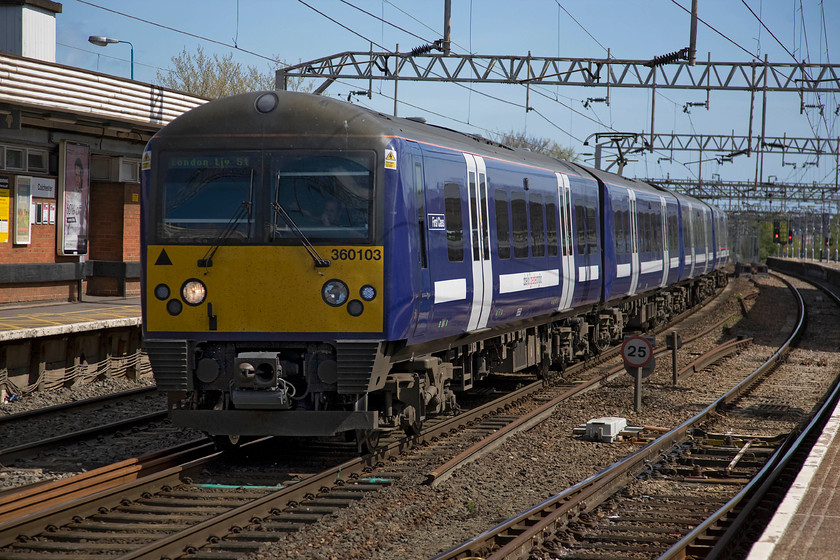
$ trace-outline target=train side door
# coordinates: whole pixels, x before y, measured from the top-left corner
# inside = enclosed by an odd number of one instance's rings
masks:
[[[468,220],[469,212],[464,157],[459,153],[422,147],[423,193],[415,192],[418,214],[416,218],[418,231],[425,230],[427,267],[423,270],[422,263],[418,282],[421,291],[416,309],[417,317],[413,342],[459,334],[466,328],[472,301],[469,295],[469,285],[472,268],[472,255],[470,251]],[[421,225],[420,204],[424,204],[422,218],[426,221]]]
[[[661,238],[662,242],[659,250],[663,257],[663,274],[660,287],[663,287],[667,284],[668,276],[670,269],[670,262],[668,242],[667,214],[667,210],[665,198],[660,196],[661,217],[659,226],[661,233]]]
[[[472,331],[478,329],[486,328],[492,304],[493,286],[491,254],[488,217],[487,175],[484,158],[465,153],[464,157],[466,162],[469,200],[469,225],[472,262],[472,299],[470,315],[467,330]]]
[[[432,306],[432,295],[431,278],[429,269],[428,240],[428,226],[426,222],[426,194],[424,184],[424,179],[422,157],[418,154],[412,156],[412,174],[417,212],[416,221],[418,232],[419,249],[418,247],[419,283],[417,294],[419,294],[418,313],[415,323],[415,336],[422,335],[426,330],[430,317]]]
[[[562,276],[561,297],[557,311],[561,311],[571,307],[574,292],[575,276],[575,267],[573,251],[573,242],[571,216],[571,207],[570,186],[568,176],[560,173],[555,173],[557,178],[562,252]]]
[[[691,203],[686,203],[687,220],[684,224],[684,230],[686,229],[685,224],[687,224],[687,231],[684,231],[685,257],[686,263],[689,267],[688,274],[689,277],[693,277],[696,265],[696,257],[694,231],[694,220],[693,209]]]
[[[629,291],[629,295],[635,295],[638,285],[640,270],[640,261],[638,249],[638,226],[637,205],[635,191],[628,189],[630,204],[630,232],[631,272],[631,283]]]

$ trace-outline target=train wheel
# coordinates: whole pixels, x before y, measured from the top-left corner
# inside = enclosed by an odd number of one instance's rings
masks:
[[[210,438],[212,438],[215,446],[218,451],[227,451],[235,449],[239,447],[244,440],[238,435],[215,435]]]
[[[373,454],[376,450],[378,446],[381,432],[375,429],[373,430],[355,430],[355,434],[357,446],[357,451],[361,454]]]
[[[410,437],[421,435],[420,434],[422,431],[423,422],[419,420],[411,423],[407,425],[404,429],[405,434]]]

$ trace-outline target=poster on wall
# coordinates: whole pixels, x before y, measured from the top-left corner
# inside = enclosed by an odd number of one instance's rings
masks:
[[[62,140],[59,149],[59,187],[57,228],[58,236],[57,251],[59,255],[83,255],[87,253],[89,224],[90,176],[90,146]]]
[[[31,241],[31,207],[32,203],[31,184],[31,177],[16,176],[15,203],[14,244],[29,244]]]
[[[7,243],[9,238],[10,214],[10,202],[11,198],[10,185],[10,180],[8,176],[0,176],[0,243]]]

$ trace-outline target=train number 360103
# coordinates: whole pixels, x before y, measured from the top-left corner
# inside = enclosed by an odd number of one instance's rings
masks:
[[[382,257],[381,249],[333,249],[330,257],[334,260],[365,261],[379,261]]]

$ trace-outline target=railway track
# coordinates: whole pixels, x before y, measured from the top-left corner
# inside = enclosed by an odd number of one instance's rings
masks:
[[[341,446],[331,444],[328,452],[310,447],[277,454],[276,441],[255,442],[242,449],[243,457],[269,457],[282,462],[270,477],[262,473],[260,481],[248,480],[241,465],[225,463],[233,458],[210,453],[205,457],[171,464],[160,461],[151,477],[140,476],[144,469],[135,464],[129,465],[131,482],[113,486],[95,496],[82,496],[72,501],[51,505],[43,514],[35,513],[0,524],[0,554],[13,560],[45,554],[75,558],[116,556],[122,558],[174,558],[187,553],[190,558],[235,556],[258,549],[280,533],[298,529],[349,505],[417,468],[418,459],[450,456],[472,442],[494,433],[505,433],[526,408],[537,409],[540,402],[557,403],[566,395],[586,391],[620,373],[612,365],[603,372],[591,374],[590,382],[558,386],[536,382],[458,416],[429,421],[421,436],[413,438],[385,438],[377,454],[340,461]],[[581,375],[585,363],[566,370],[565,377]],[[614,361],[617,350],[610,350],[598,357],[600,362]],[[27,511],[40,510],[34,497]],[[355,448],[344,446],[344,451],[351,455]],[[405,451],[414,447],[413,457]]]
[[[474,557],[490,559],[540,557],[578,558],[591,560],[603,558],[718,558],[751,544],[750,535],[760,534],[760,519],[767,520],[768,500],[779,499],[780,480],[794,477],[798,456],[800,463],[836,403],[839,392],[835,381],[825,394],[816,395],[813,402],[822,401],[822,407],[814,413],[767,406],[767,394],[778,390],[769,377],[782,364],[805,329],[805,304],[800,294],[791,286],[801,306],[795,330],[778,351],[748,377],[701,412],[623,460],[522,513],[440,555],[435,560]],[[789,434],[755,433],[773,424],[768,418],[787,415],[795,420],[804,415],[811,419],[804,427],[801,421],[793,422]],[[709,427],[719,424],[724,417],[729,430],[717,434]]]
[[[4,435],[0,448],[0,465],[11,466],[22,460],[45,454],[57,454],[58,450],[83,442],[94,442],[105,436],[136,431],[138,427],[162,424],[167,420],[165,406],[153,385],[122,392],[61,404],[0,417],[0,430]],[[76,456],[63,461],[78,464],[78,454],[69,453]],[[61,458],[55,457],[53,461],[55,467],[60,469]]]

